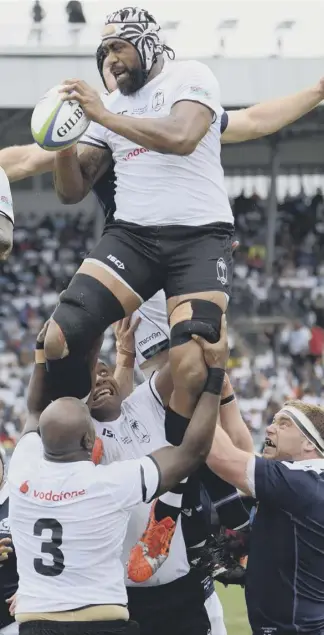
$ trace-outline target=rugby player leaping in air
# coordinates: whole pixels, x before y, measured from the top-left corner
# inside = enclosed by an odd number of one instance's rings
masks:
[[[175,389],[166,412],[166,428],[188,422],[207,378],[201,348],[191,338],[192,333],[200,334],[211,341],[218,341],[221,316],[226,309],[231,290],[233,219],[226,191],[220,157],[220,143],[242,141],[271,134],[314,108],[324,97],[324,81],[296,95],[226,114],[220,105],[218,83],[208,67],[196,61],[166,63],[162,53],[174,54],[160,40],[159,27],[148,11],[127,7],[108,16],[102,36],[103,74],[108,67],[117,80],[119,90],[103,98],[83,81],[65,80],[62,97],[79,100],[92,123],[78,146],[56,153],[54,169],[56,190],[64,203],[75,203],[82,200],[114,159],[117,179],[115,221],[107,227],[101,241],[84,261],[61,300],[50,324],[45,341],[45,354],[54,397],[69,395],[86,399],[90,392],[88,353],[95,339],[108,325],[129,314],[162,287],[166,292],[171,330],[170,358]],[[168,516],[168,541],[172,536],[180,508],[173,508],[168,494],[155,507],[147,536]],[[163,560],[158,558],[147,567],[145,538],[134,553],[134,560],[130,562],[130,576],[143,580],[143,570],[152,573]]]

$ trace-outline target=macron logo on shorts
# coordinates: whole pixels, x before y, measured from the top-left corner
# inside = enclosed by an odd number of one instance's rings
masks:
[[[123,263],[114,256],[110,254],[107,257],[107,259],[114,263],[118,269],[125,270],[125,267]]]
[[[138,345],[140,348],[144,346],[151,341],[159,337],[161,337],[162,334],[161,331],[159,331],[154,333],[153,333],[145,338],[143,340],[139,341]]]

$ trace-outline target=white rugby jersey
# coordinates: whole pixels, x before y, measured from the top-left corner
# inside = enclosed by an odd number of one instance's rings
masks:
[[[94,421],[97,435],[102,439],[105,451],[104,462],[121,461],[122,466],[127,459],[140,458],[160,448],[170,444],[166,441],[165,430],[165,411],[155,385],[156,373],[148,380],[135,389],[131,395],[123,401],[121,416],[113,422],[101,423]],[[189,569],[185,544],[179,519],[171,544],[169,556],[157,572],[140,586],[155,586],[168,583],[188,573]],[[136,544],[146,527],[149,517],[150,505],[140,504],[132,511],[125,538],[122,558],[125,568],[125,580],[127,586],[139,586],[127,578],[127,565],[131,548]]]
[[[160,290],[131,315],[131,325],[139,318],[141,320],[134,334],[135,338],[136,360],[139,366],[148,360],[153,358],[159,352],[168,348],[170,336],[170,328],[168,322],[166,299],[164,291]]]
[[[127,599],[121,553],[131,509],[144,500],[149,501],[157,490],[159,478],[158,469],[150,458],[97,466],[89,461],[58,463],[46,461],[43,457],[41,440],[37,433],[29,433],[20,440],[11,459],[8,477],[10,489],[10,524],[17,557],[19,584],[16,613],[66,611],[89,605],[104,604],[127,604]]]
[[[141,118],[157,118],[169,116],[173,105],[181,101],[193,101],[206,105],[214,114],[213,122],[208,131],[193,153],[188,156],[177,156],[173,154],[161,154],[141,147],[96,123],[92,122],[80,142],[103,148],[111,148],[113,156],[117,181],[115,199],[116,209],[115,218],[141,225],[181,225],[194,226],[217,222],[233,223],[233,218],[226,190],[223,170],[220,157],[221,143],[221,124],[224,111],[220,104],[219,85],[211,70],[203,63],[196,61],[165,62],[161,73],[132,95],[123,96],[118,89],[113,93],[102,97],[106,108],[116,114]]]
[[[4,170],[0,166],[0,215],[3,215],[7,217],[14,223],[14,218],[13,205],[11,191],[9,181],[7,176]]]

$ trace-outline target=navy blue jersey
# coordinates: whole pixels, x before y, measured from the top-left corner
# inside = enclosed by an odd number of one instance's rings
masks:
[[[190,548],[204,541],[210,534],[213,530],[218,530],[221,525],[231,529],[240,528],[249,524],[250,516],[250,511],[244,504],[244,498],[241,497],[236,488],[214,475],[214,483],[213,502],[205,487],[201,485],[199,471],[190,476],[183,496],[182,515],[182,528],[186,547]]]
[[[114,168],[114,161],[103,175],[92,188],[103,210],[105,217],[105,221],[104,232],[113,219],[114,214],[116,210],[115,201],[115,196],[116,180]]]
[[[7,560],[0,562],[0,629],[10,624],[15,621],[13,617],[10,616],[6,599],[8,599],[17,591],[18,581],[17,566],[15,552],[10,553]],[[0,491],[0,539],[7,538],[11,538],[10,529],[8,520],[9,506],[8,489],[6,483]]]
[[[253,633],[260,635],[275,635],[299,633],[311,633],[317,635],[324,633],[324,460],[320,459],[288,463],[256,457],[255,488],[256,497],[259,502],[253,524],[246,580],[246,598],[249,618]]]

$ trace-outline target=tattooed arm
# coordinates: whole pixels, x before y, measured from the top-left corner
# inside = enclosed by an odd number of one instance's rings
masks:
[[[79,143],[66,150],[60,152],[56,152],[54,171],[54,180],[56,192],[62,203],[67,204],[72,204],[77,203],[84,199],[98,179],[102,176],[109,166],[112,158],[110,150]]]

